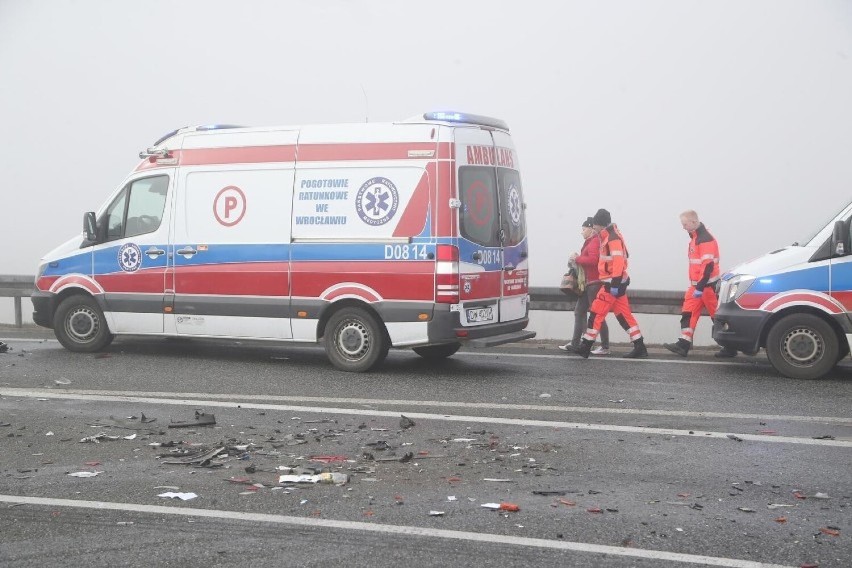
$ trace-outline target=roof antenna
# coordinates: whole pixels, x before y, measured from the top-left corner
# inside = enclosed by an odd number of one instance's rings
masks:
[[[364,84],[359,83],[361,89],[364,96],[365,106],[365,123],[370,121],[369,120],[368,115],[369,114],[368,103],[368,99],[366,91],[363,85]]]

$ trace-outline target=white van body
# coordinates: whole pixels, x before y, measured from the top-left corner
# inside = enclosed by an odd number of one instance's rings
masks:
[[[719,295],[720,305],[715,317],[713,338],[723,346],[752,354],[765,347],[769,359],[779,372],[793,378],[812,379],[822,377],[833,369],[837,362],[849,354],[852,343],[852,274],[852,202],[806,243],[789,246],[740,265],[723,275]]]
[[[428,113],[403,122],[251,128],[221,126],[180,128],[140,154],[143,160],[97,213],[87,214],[85,235],[72,239],[43,258],[36,283],[34,321],[54,329],[62,344],[75,352],[101,349],[117,334],[258,339],[314,343],[323,338],[331,361],[342,370],[364,371],[382,361],[389,347],[412,347],[427,359],[451,356],[464,341],[484,347],[528,338],[528,252],[524,207],[517,156],[507,126],[500,120],[457,113]]]

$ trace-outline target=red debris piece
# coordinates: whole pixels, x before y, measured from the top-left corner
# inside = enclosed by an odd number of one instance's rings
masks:
[[[680,498],[688,498],[692,495],[689,493],[679,493],[677,496]]]
[[[571,507],[576,506],[576,502],[564,499],[559,499],[559,503]]]
[[[760,434],[767,435],[773,435],[777,434],[777,431],[773,430],[762,430],[761,429]]]
[[[95,356],[96,359],[100,359],[111,358],[111,355],[108,353],[100,353],[96,355]]]
[[[604,513],[603,512],[600,508],[596,507],[592,508],[588,508],[586,512],[598,514]]]
[[[463,480],[459,477],[450,477],[448,478],[447,479],[448,483],[458,483],[462,481]]]
[[[311,513],[311,516],[316,517],[320,517],[321,515],[321,511],[317,510],[316,510]]]
[[[429,452],[427,451],[419,451],[418,454],[420,456],[425,456],[429,455]]]
[[[819,565],[815,563],[809,563],[805,564],[802,564],[800,568],[819,568]]]
[[[368,517],[372,517],[374,514],[375,513],[371,510],[367,510],[369,511],[364,512],[364,516]]]
[[[88,462],[84,462],[84,464],[85,466],[94,467],[101,465],[101,462],[97,461],[86,461]]]
[[[808,498],[807,497],[801,493],[797,491],[793,493],[793,494],[796,499],[804,500]]]
[[[787,518],[782,516],[775,519],[773,520],[778,523],[785,523],[787,522]]]
[[[252,480],[246,477],[232,477],[227,480],[228,481],[232,483],[250,485],[254,483],[253,482]]]
[[[500,506],[500,510],[502,510],[512,512],[516,512],[520,511],[520,507],[516,504],[510,503],[501,503]]]
[[[820,528],[820,532],[827,535],[836,537],[840,535],[840,531],[824,527]]]
[[[344,462],[348,459],[346,456],[338,455],[323,455],[319,456],[314,456],[310,457],[310,461],[325,463],[329,463]]]

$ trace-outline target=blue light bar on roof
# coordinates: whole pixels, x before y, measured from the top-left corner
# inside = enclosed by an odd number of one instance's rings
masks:
[[[490,117],[453,111],[436,111],[423,114],[424,120],[432,120],[446,122],[451,122],[480,125],[507,131],[510,129],[505,121]]]
[[[218,124],[212,124],[210,125],[206,125],[198,126],[194,129],[197,131],[205,131],[222,129],[243,128],[245,127],[240,125]]]

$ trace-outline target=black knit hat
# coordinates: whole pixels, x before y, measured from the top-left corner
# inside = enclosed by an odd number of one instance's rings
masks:
[[[592,228],[593,226],[593,218],[591,217],[587,217],[587,219],[582,223],[582,227],[587,228]]]
[[[611,214],[606,209],[600,208],[595,214],[593,218],[593,224],[596,225],[605,227],[611,225]]]

